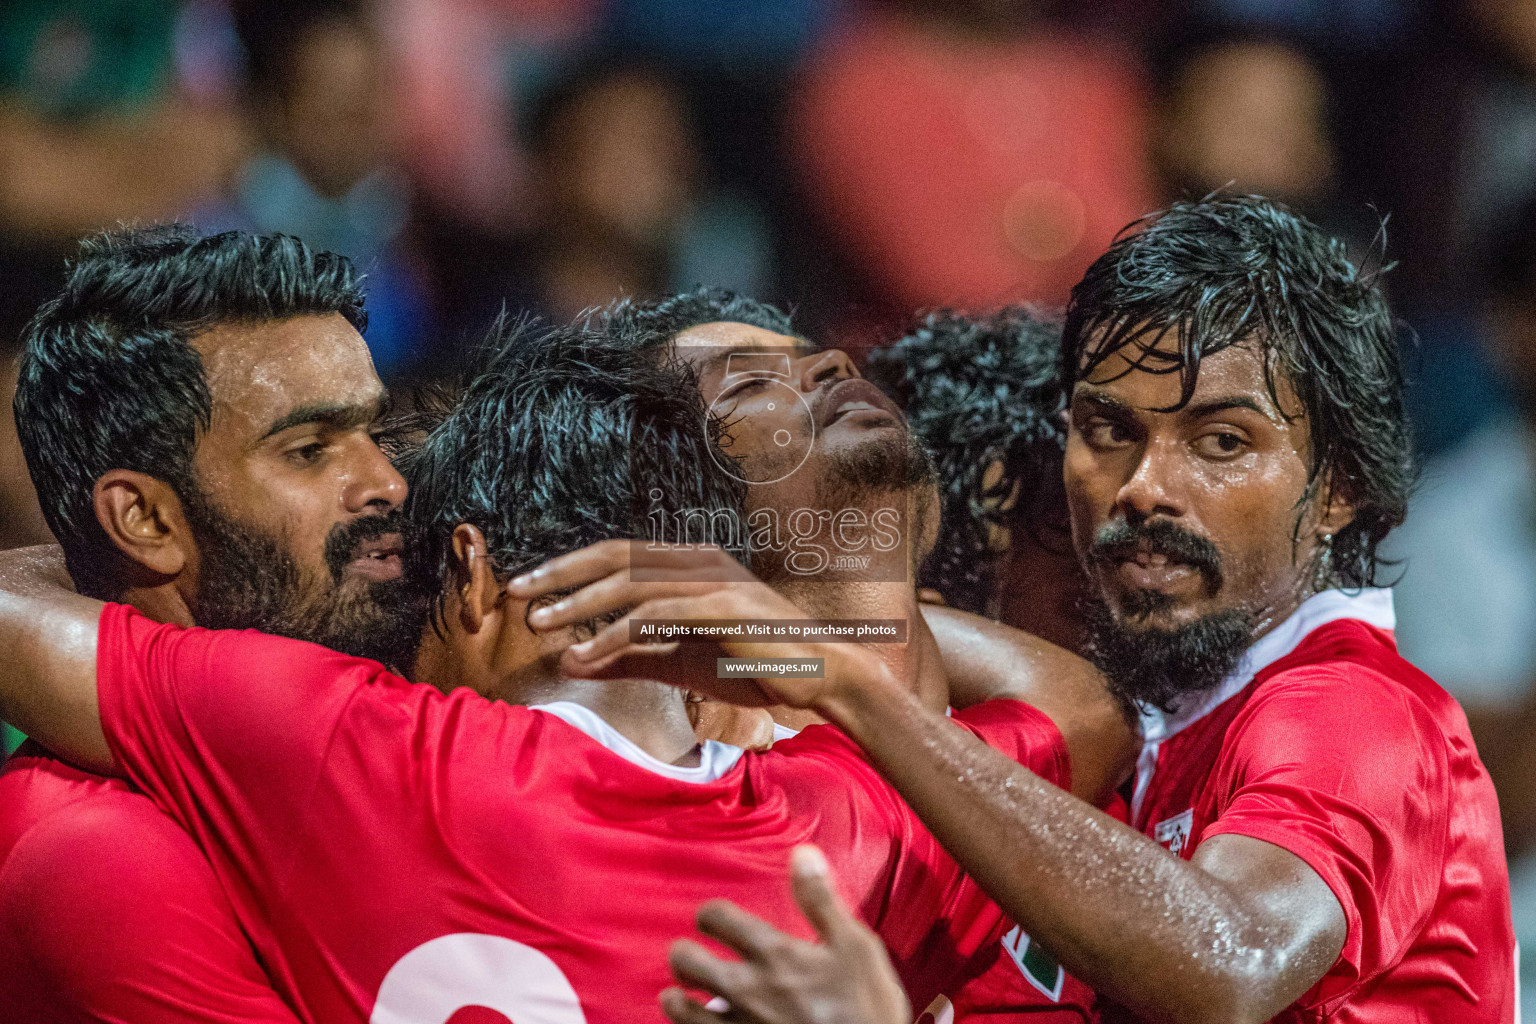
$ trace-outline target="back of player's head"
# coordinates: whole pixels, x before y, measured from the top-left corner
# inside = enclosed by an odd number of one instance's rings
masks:
[[[1295,389],[1309,426],[1312,487],[1329,480],[1355,507],[1354,521],[1334,536],[1331,556],[1337,582],[1346,586],[1371,585],[1378,569],[1377,545],[1403,518],[1414,476],[1395,323],[1375,274],[1361,272],[1347,259],[1344,243],[1281,206],[1256,196],[1217,194],[1197,202],[1181,202],[1132,226],[1089,269],[1072,294],[1063,333],[1062,376],[1067,390],[1114,354],[1131,347],[1127,357],[1145,371],[1181,374],[1181,409],[1193,396],[1201,359],[1240,341],[1256,341],[1264,347],[1266,374],[1272,399],[1279,378]],[[1151,350],[1163,336],[1177,341],[1177,356],[1167,360]]]
[[[299,239],[282,235],[256,236],[235,232],[203,237],[181,226],[112,231],[83,241],[61,292],[41,308],[26,329],[15,406],[18,433],[47,523],[64,550],[69,569],[80,592],[105,599],[121,596],[126,562],[96,520],[94,482],[112,468],[141,472],[167,482],[183,500],[196,491],[191,460],[201,435],[210,425],[212,398],[200,356],[190,342],[199,334],[220,325],[275,321],[299,315],[340,313],[360,331],[367,323],[359,281],[346,257],[310,251]]]
[[[968,611],[985,612],[994,581],[996,561],[991,539],[998,528],[1033,529],[1038,515],[1059,519],[1064,506],[1061,484],[1064,431],[1060,414],[1064,405],[1059,374],[1060,324],[1026,307],[1013,306],[975,317],[943,309],[927,315],[898,341],[869,355],[868,376],[901,402],[913,433],[933,452],[943,490],[939,541],[921,569],[919,584],[940,589],[950,604]]]
[[[621,300],[596,313],[592,325],[603,332],[613,345],[632,350],[656,349],[670,344],[678,334],[703,324],[725,322],[742,323],[785,335],[793,334],[790,317],[771,305],[720,288],[705,287],[655,300]]]
[[[651,516],[723,511],[740,517],[746,489],[711,452],[719,437],[719,423],[707,414],[692,368],[677,359],[652,357],[615,344],[605,333],[582,326],[539,328],[503,317],[494,327],[455,405],[401,465],[410,486],[407,510],[412,587],[431,606],[437,606],[455,567],[450,534],[460,522],[476,526],[485,537],[492,569],[503,579],[600,540],[650,538]]]

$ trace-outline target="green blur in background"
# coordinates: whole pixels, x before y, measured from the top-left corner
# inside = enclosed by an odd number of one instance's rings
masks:
[[[23,734],[8,724],[0,723],[0,746],[7,755],[17,747],[25,738]]]

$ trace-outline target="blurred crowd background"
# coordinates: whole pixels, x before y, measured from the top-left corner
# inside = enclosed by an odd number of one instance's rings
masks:
[[[1536,595],[1536,0],[213,0],[4,0],[0,23],[0,547],[47,540],[9,420],[17,336],[33,310],[55,287],[78,236],[121,221],[189,220],[202,227],[290,232],[354,258],[369,274],[372,352],[385,379],[403,383],[442,374],[502,305],[562,319],[613,298],[721,284],[790,307],[808,336],[860,350],[895,336],[919,308],[1063,303],[1074,280],[1126,222],[1169,201],[1229,185],[1284,200],[1345,239],[1364,265],[1397,264],[1384,279],[1404,326],[1413,415],[1426,474],[1407,527],[1397,534],[1399,638],[1404,651],[1463,700],[1500,789],[1515,880],[1517,930],[1536,935]]]

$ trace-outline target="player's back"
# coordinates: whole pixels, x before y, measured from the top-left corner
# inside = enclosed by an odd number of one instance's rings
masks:
[[[788,853],[798,842],[817,842],[827,852],[847,897],[886,937],[915,990],[930,988],[929,973],[959,962],[996,936],[1001,918],[840,733],[820,727],[761,756],[706,746],[702,771],[678,770],[619,749],[572,704],[537,710],[490,702],[464,689],[448,695],[393,677],[378,665],[273,637],[157,627],[111,606],[103,616],[98,668],[104,727],[126,770],[196,836],[218,870],[276,983],[308,1020],[441,1024],[462,1006],[486,1006],[521,1024],[660,1019],[655,996],[670,982],[665,955],[672,940],[690,934],[701,903],[729,898],[790,933],[811,937],[788,893]],[[1022,747],[1049,730],[1039,713],[1019,704],[992,717],[1009,718]]]
[[[0,1019],[12,1024],[61,1024],[139,1020],[292,1024],[293,1018],[266,979],[206,859],[187,834],[148,799],[121,781],[80,772],[27,742],[0,768]]]

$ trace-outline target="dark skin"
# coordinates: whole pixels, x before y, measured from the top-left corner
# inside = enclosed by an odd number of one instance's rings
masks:
[[[906,522],[919,525],[889,556],[902,562],[872,579],[798,577],[770,559],[755,566],[768,584],[798,610],[788,617],[899,618],[909,622],[909,643],[868,646],[929,707],[940,712],[949,703],[961,708],[997,696],[1017,696],[1044,710],[1064,733],[1073,764],[1074,788],[1093,800],[1105,799],[1134,764],[1134,736],[1091,666],[1082,659],[1037,638],[959,612],[930,614],[918,602],[912,584],[918,563],[932,549],[938,526],[938,498],[935,486],[898,487],[869,493],[837,488],[838,458],[862,446],[903,441],[908,429],[895,404],[871,385],[864,387],[853,361],[842,350],[816,350],[803,340],[738,322],[703,323],[677,335],[676,352],[697,365],[702,399],[727,422],[729,452],[744,459],[748,512],[775,509],[783,522],[795,509],[830,510],[906,506]],[[699,735],[757,746],[772,736],[753,729],[751,716],[712,714]],[[777,705],[768,710],[780,724],[798,729],[821,719],[813,711]],[[628,569],[628,551],[615,549],[616,562],[593,561],[591,571],[607,575]],[[568,604],[530,620],[540,628],[571,623]],[[710,701],[694,709],[719,707]]]
[[[797,576],[773,557],[754,566],[763,578],[805,611],[800,614],[833,618],[905,618],[912,624],[907,645],[881,644],[877,648],[934,709],[945,706],[947,688],[940,654],[918,615],[913,586],[916,561],[931,548],[937,524],[937,493],[930,487],[849,494],[828,486],[839,476],[834,459],[862,445],[884,443],[906,436],[906,425],[895,405],[871,385],[862,394],[833,396],[834,386],[861,378],[852,360],[842,350],[816,350],[802,339],[739,323],[723,322],[700,325],[680,333],[674,343],[678,355],[699,367],[701,397],[728,422],[730,455],[745,459],[748,516],[758,510],[775,510],[783,523],[798,509],[838,511],[857,506],[870,515],[879,507],[902,507],[907,520],[928,523],[927,535],[909,536],[887,556],[894,564],[872,564],[868,581],[842,575],[837,582]],[[774,720],[790,728],[801,728],[818,720],[802,709],[772,708]],[[790,437],[790,444],[775,444],[775,435]],[[827,544],[828,528],[819,539]]]
[[[1044,782],[929,711],[844,645],[824,645],[829,667],[824,680],[767,679],[721,684],[721,697],[746,702],[745,684],[791,705],[812,707],[855,737],[933,833],[999,904],[1072,973],[1149,1020],[1265,1022],[1307,992],[1337,960],[1347,934],[1343,910],[1327,886],[1302,860],[1278,846],[1238,835],[1219,835],[1199,844],[1189,862],[1172,857],[1149,839]],[[1113,611],[1133,588],[1160,590],[1172,600],[1153,620],[1170,625],[1233,606],[1253,612],[1261,636],[1312,592],[1319,539],[1346,526],[1353,511],[1340,495],[1318,500],[1307,491],[1310,450],[1306,421],[1281,414],[1296,409],[1293,393],[1282,385],[1278,405],[1269,395],[1259,353],[1250,346],[1237,346],[1206,358],[1189,409],[1158,412],[1177,402],[1177,377],[1107,365],[1076,386],[1065,476],[1078,545],[1116,515],[1163,516],[1215,543],[1223,556],[1224,584],[1214,595],[1190,568],[1159,558],[1134,558],[1092,573]],[[584,615],[613,599],[627,596],[635,618],[696,618],[754,614],[746,591],[724,583],[708,593],[640,587],[585,605]],[[633,651],[620,623],[566,653],[567,672],[597,672]],[[732,644],[739,656],[805,656],[799,649]],[[568,561],[552,563],[544,579],[570,582],[580,576]]]

